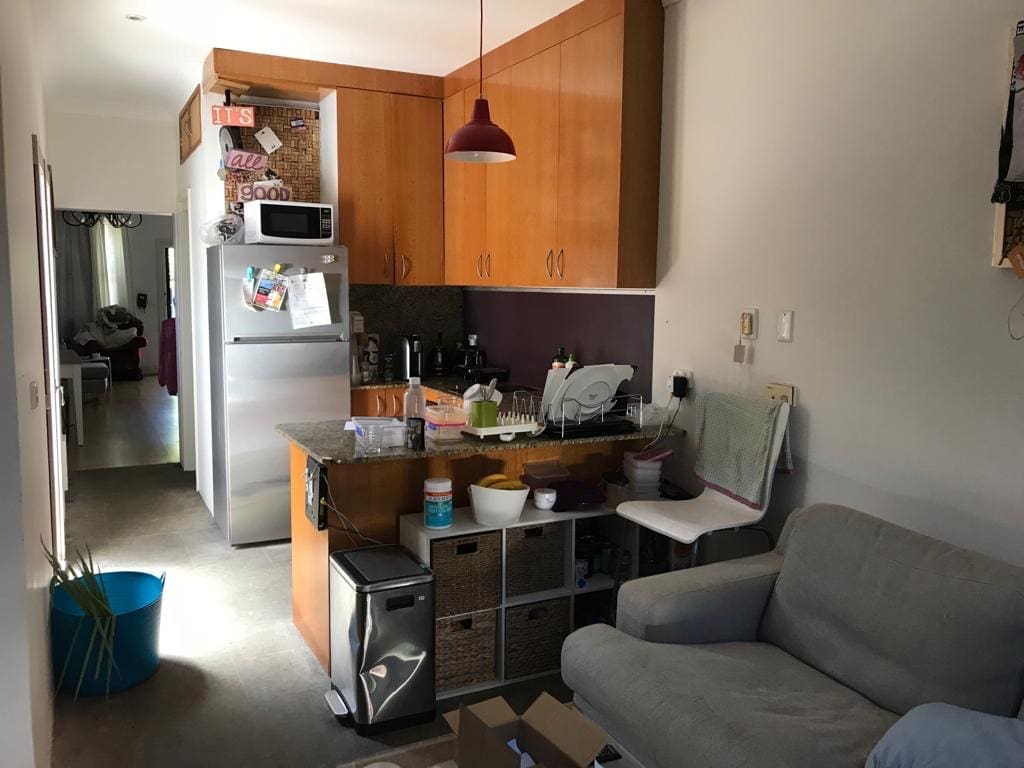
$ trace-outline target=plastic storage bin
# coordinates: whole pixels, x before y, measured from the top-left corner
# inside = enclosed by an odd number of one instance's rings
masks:
[[[427,406],[425,419],[426,425],[425,430],[427,438],[435,441],[457,440],[462,438],[462,428],[466,423],[466,415],[464,410],[447,405]]]
[[[139,684],[154,674],[159,666],[158,642],[164,578],[141,572],[125,571],[99,574],[98,578],[103,584],[116,617],[113,649],[114,669],[110,670],[107,654],[98,654],[95,643],[78,695],[90,696],[107,693],[108,670],[110,674],[110,692],[118,692]],[[78,685],[93,629],[93,622],[62,587],[58,586],[53,590],[51,606],[51,631],[54,684],[63,679],[60,690],[73,694]],[[98,658],[100,662],[99,675],[95,675]]]

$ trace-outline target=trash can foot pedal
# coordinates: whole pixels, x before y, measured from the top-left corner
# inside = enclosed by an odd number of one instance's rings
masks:
[[[332,689],[325,693],[325,699],[332,713],[338,718],[347,718],[349,714],[347,707],[337,691]]]

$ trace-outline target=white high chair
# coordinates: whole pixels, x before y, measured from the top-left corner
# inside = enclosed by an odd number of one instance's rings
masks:
[[[774,476],[786,433],[790,410],[789,403],[783,403],[777,411],[766,473],[766,481],[762,505],[758,508],[753,508],[708,486],[697,498],[689,500],[648,500],[624,502],[617,507],[617,514],[639,525],[679,542],[693,545],[692,563],[696,561],[696,543],[701,536],[715,531],[740,528],[758,523],[764,516],[769,501]]]

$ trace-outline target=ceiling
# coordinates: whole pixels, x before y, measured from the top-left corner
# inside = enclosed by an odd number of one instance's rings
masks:
[[[442,75],[477,57],[479,12],[477,0],[37,0],[33,3],[40,44],[40,64],[47,110],[163,119],[174,117],[201,77],[202,63],[213,46],[317,60]],[[491,49],[573,5],[580,0],[489,0],[485,6],[484,50]],[[127,20],[126,14],[141,14],[147,18],[140,22]]]

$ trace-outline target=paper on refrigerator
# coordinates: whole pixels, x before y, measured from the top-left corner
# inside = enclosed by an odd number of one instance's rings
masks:
[[[289,276],[288,305],[293,330],[332,324],[330,308],[324,273],[320,272],[314,272]]]

